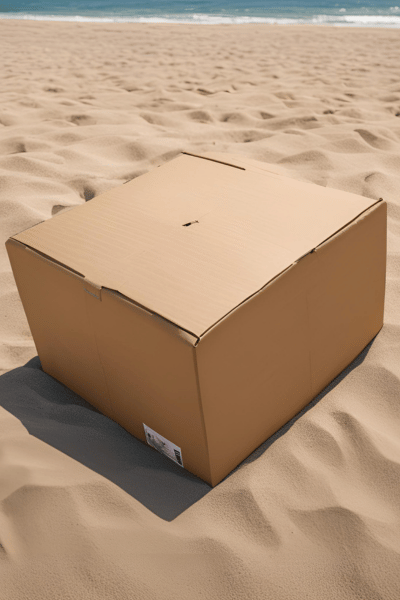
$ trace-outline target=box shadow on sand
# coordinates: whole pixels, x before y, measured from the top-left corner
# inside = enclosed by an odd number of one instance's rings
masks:
[[[114,483],[162,519],[171,521],[211,491],[210,486],[132,436],[119,425],[99,412],[79,396],[47,374],[41,368],[39,357],[34,357],[27,364],[0,376],[0,405],[20,420],[30,434],[69,456]],[[363,362],[372,344],[373,339],[355,360],[310,403],[277,432],[262,444],[229,475],[257,459],[304,414],[318,403],[324,396],[344,379],[347,374]]]

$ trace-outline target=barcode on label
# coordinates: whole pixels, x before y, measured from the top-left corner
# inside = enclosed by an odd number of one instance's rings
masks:
[[[182,461],[180,453],[177,449],[174,449],[174,453],[175,453],[176,460],[178,463],[178,464],[182,465]]]
[[[183,462],[181,448],[176,445],[143,423],[146,439],[147,443],[158,451],[178,464],[183,467]]]

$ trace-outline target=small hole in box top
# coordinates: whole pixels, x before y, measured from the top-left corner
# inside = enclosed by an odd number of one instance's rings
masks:
[[[198,220],[194,220],[196,221],[189,222],[182,225],[183,227],[187,227],[193,224],[198,223],[200,222]]]

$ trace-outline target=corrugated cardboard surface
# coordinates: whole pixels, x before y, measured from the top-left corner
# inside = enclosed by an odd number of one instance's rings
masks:
[[[204,159],[185,155],[139,179],[15,236],[6,243],[14,275],[44,370],[52,375],[144,441],[143,423],[181,449],[184,467],[213,486],[294,415],[355,358],[382,326],[385,284],[386,246],[386,203],[290,180],[250,161],[216,154]],[[213,160],[230,160],[240,169]]]
[[[386,203],[380,203],[313,253],[309,254],[225,319],[202,338],[197,348],[201,395],[212,467],[212,482],[218,482],[259,445],[295,415],[352,361],[382,327],[385,286],[386,246]],[[219,457],[213,463],[212,457]]]
[[[249,165],[243,169],[188,155],[182,156],[124,185],[107,192],[95,199],[21,233],[13,237],[80,273],[97,285],[116,290],[197,336],[202,334],[242,301],[256,292],[270,280],[373,204],[371,199],[296,181]]]

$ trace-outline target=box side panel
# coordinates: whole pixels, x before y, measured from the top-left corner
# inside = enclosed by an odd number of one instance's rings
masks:
[[[317,250],[309,254],[224,320],[201,340],[197,348],[200,388],[209,448],[212,479],[212,486],[216,484],[263,442],[296,414],[352,361],[382,327],[385,285],[386,255],[386,204],[380,203]]]
[[[353,225],[318,248],[315,254],[312,285],[308,292],[308,309],[310,317],[310,336],[312,356],[312,384],[313,396],[317,395],[329,383],[351,362],[379,331],[383,325],[386,272],[386,253],[387,207],[386,202],[381,202],[373,209],[357,220]]]
[[[208,439],[213,486],[214,486],[266,439],[276,431],[306,404],[312,395],[307,314],[307,300],[304,291],[304,281],[310,278],[309,259],[305,258],[244,305],[225,319],[202,339],[197,347],[200,387]]]
[[[42,366],[43,370],[80,395],[104,413],[110,416],[110,408],[104,374],[99,360],[97,348],[90,321],[90,305],[91,297],[85,292],[82,278],[55,264],[11,238],[6,245],[17,286]]]
[[[158,316],[148,312],[126,300],[117,293],[103,288],[100,301],[94,302],[92,308],[92,317],[101,359],[107,379],[109,392],[112,403],[113,419],[138,438],[146,442],[144,425],[181,449],[184,468],[210,483],[210,471],[204,425],[199,398],[194,350],[195,338]]]

